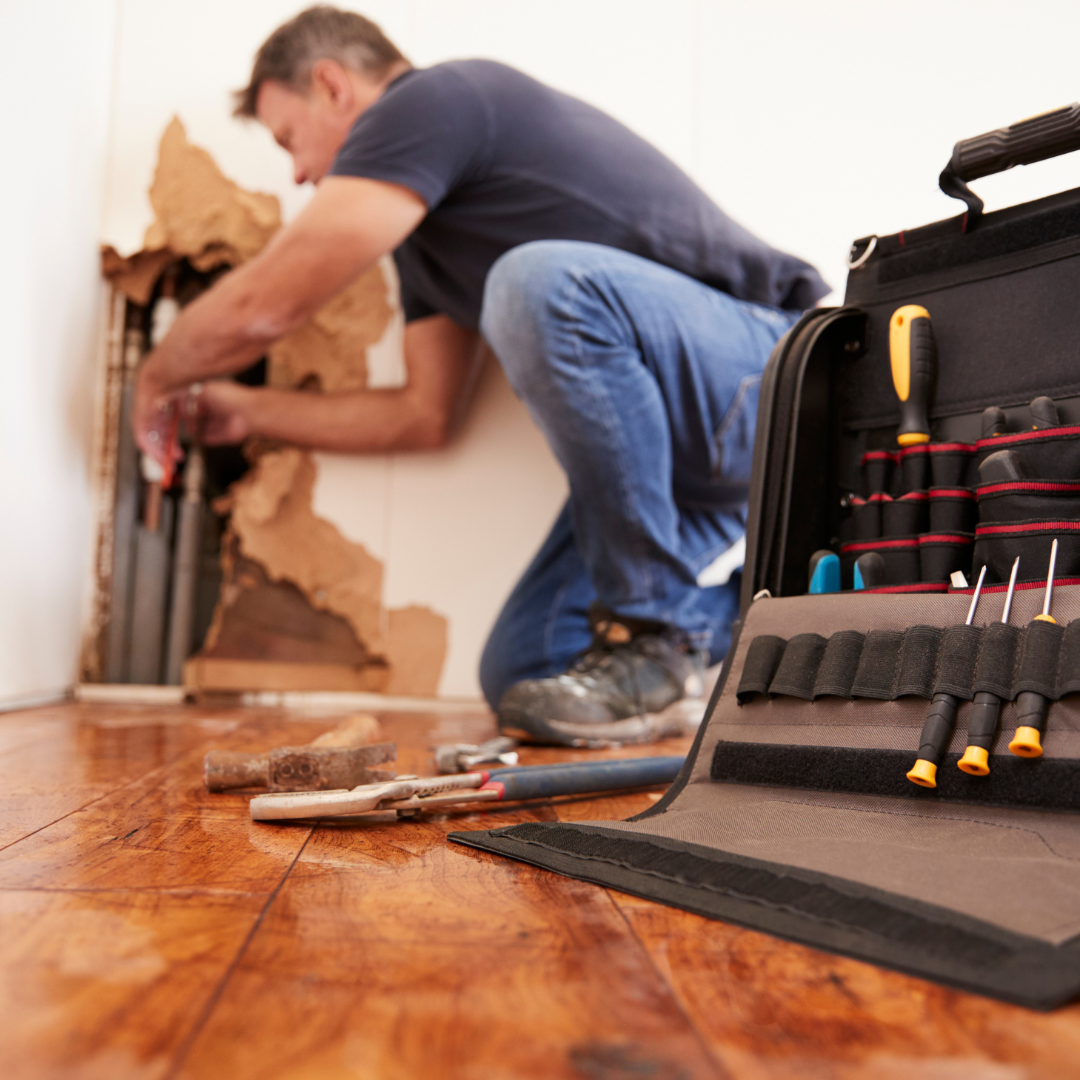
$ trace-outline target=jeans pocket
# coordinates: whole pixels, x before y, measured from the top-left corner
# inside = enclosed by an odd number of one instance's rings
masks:
[[[762,373],[753,373],[743,377],[720,423],[714,431],[714,445],[716,453],[716,462],[713,472],[713,479],[734,483],[749,484],[751,474],[755,431]]]

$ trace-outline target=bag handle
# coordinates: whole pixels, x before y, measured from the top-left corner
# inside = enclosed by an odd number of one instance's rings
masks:
[[[942,191],[951,197],[962,199],[968,206],[969,220],[983,213],[984,203],[968,186],[969,181],[1004,171],[1018,165],[1030,164],[1080,149],[1080,103],[1074,103],[1002,128],[955,143],[951,159],[940,175],[939,184]]]

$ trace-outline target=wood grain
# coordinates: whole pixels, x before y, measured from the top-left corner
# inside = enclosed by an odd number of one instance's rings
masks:
[[[132,891],[86,892],[0,891],[0,1014],[5,1035],[0,1041],[0,1074],[7,1080],[117,1080],[121,1078],[155,1079],[166,1076],[177,1052],[254,925],[264,903],[261,897],[238,895],[175,895]]]
[[[161,708],[67,705],[0,717],[0,835],[10,839],[0,856],[0,1076],[172,1080],[176,1077],[276,1080],[395,1080],[399,1077],[508,1078],[808,1080],[968,1080],[1080,1079],[1080,1006],[1038,1015],[445,843],[446,832],[537,820],[612,820],[641,812],[657,799],[648,791],[560,800],[383,825],[273,826],[250,822],[245,795],[208,795],[201,787],[201,757],[209,747],[250,750],[307,742],[341,720],[266,709]],[[482,740],[494,732],[490,714],[382,713],[385,736],[399,743],[398,771],[428,774],[434,742]],[[525,748],[524,763],[616,756],[621,753]],[[624,751],[625,755],[685,752],[687,739]]]
[[[460,1076],[553,1078],[591,1076],[718,1077],[719,1073],[664,982],[604,891],[479,853],[450,849],[444,833],[462,827],[485,828],[548,817],[549,812],[505,812],[498,814],[471,814],[407,827],[318,829],[273,905],[186,1062],[182,1076],[378,1078]],[[255,1045],[253,1023],[280,1031],[273,1047]],[[253,999],[262,1002],[257,1022],[249,1009]]]

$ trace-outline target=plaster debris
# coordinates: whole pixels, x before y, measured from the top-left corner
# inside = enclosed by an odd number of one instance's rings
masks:
[[[424,606],[410,606],[400,609],[393,609],[388,612],[387,657],[390,667],[390,675],[385,692],[392,695],[426,697],[436,695],[448,645],[448,622],[446,618]]]

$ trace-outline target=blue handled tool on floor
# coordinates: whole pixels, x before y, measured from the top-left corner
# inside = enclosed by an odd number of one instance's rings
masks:
[[[588,761],[532,766],[517,766],[504,769],[425,778],[406,776],[382,783],[364,785],[350,790],[279,793],[255,796],[249,804],[253,821],[277,821],[390,813],[405,818],[424,811],[464,803],[540,799],[556,796],[599,793],[669,784],[674,780],[686,759],[681,756],[659,757]]]

